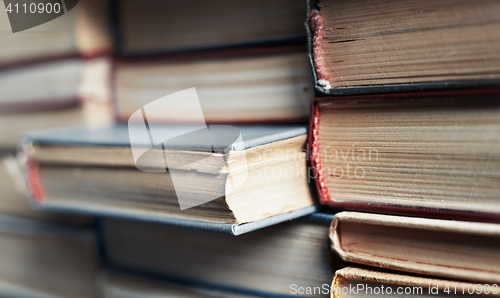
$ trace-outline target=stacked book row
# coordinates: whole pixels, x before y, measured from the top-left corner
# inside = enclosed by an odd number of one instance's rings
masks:
[[[0,199],[0,257],[5,265],[0,273],[0,296],[26,297],[322,297],[499,295],[500,191],[500,157],[498,148],[500,131],[500,5],[495,1],[446,0],[442,1],[309,1],[283,0],[242,2],[226,1],[85,1],[62,17],[28,31],[5,36],[11,46],[0,49]]]

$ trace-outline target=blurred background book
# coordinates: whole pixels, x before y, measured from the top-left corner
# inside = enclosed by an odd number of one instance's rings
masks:
[[[34,130],[77,125],[92,126],[108,124],[113,121],[110,86],[112,42],[105,1],[83,1],[75,8],[57,19],[25,31],[12,34],[7,10],[0,10],[0,133],[0,256],[3,264],[0,276],[0,296],[8,297],[97,297],[95,279],[99,265],[95,235],[90,218],[81,215],[35,211],[27,200],[28,193],[23,175],[24,163],[22,156],[16,156],[18,145],[25,133]]]
[[[94,281],[98,266],[96,243],[93,231],[83,227],[73,227],[60,223],[48,223],[44,221],[20,218],[0,214],[0,257],[3,264],[0,271],[0,293],[4,297],[95,297],[95,288]]]
[[[331,281],[333,272],[330,266],[330,255],[328,247],[328,228],[333,216],[326,213],[324,217],[315,216],[269,227],[236,237],[204,231],[191,230],[167,225],[120,220],[105,220],[101,226],[101,231],[105,262],[112,268],[120,268],[142,273],[160,276],[195,285],[229,289],[252,295],[262,296],[271,295],[290,295],[291,285],[304,288],[327,284]],[[316,293],[315,297],[322,297],[321,293]]]
[[[81,56],[90,57],[113,53],[114,44],[111,35],[111,28],[109,24],[109,1],[86,0],[80,2],[77,6],[60,17],[48,22],[21,32],[12,33],[8,12],[2,9],[0,13],[0,29],[2,33],[2,46],[0,50],[0,68],[14,67],[18,65],[34,63],[39,61],[54,60]]]
[[[116,45],[119,52],[127,56],[136,55],[148,55],[240,47],[249,47],[274,44],[305,44],[306,38],[304,27],[304,17],[306,13],[306,6],[303,1],[283,0],[264,1],[264,0],[235,2],[227,0],[222,0],[209,3],[199,0],[187,3],[183,1],[164,1],[150,0],[140,3],[130,0],[113,2],[113,23],[117,41]]]

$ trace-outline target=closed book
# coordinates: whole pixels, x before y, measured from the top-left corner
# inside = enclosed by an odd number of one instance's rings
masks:
[[[150,102],[169,94],[196,86],[200,104],[207,123],[265,123],[288,122],[306,122],[308,118],[310,103],[314,96],[313,80],[307,59],[305,46],[255,47],[242,49],[222,50],[199,54],[188,54],[137,59],[119,59],[116,64],[113,81],[117,118],[125,123],[137,109]],[[171,123],[192,123],[194,119],[188,105],[180,101],[175,105],[171,106],[168,110],[149,115],[148,122]]]
[[[87,217],[79,216],[38,211],[31,207],[28,198],[28,194],[24,178],[22,172],[23,170],[20,162],[13,156],[9,154],[2,154],[0,157],[0,187],[1,191],[0,198],[0,214],[33,219],[42,220],[50,222],[76,226],[88,226],[90,221]]]
[[[216,226],[225,231],[237,234],[235,224],[253,223],[262,227],[261,219],[274,223],[313,212],[315,200],[308,185],[305,145],[307,129],[302,125],[260,125],[240,126],[214,125],[199,127],[180,125],[151,125],[149,130],[137,130],[135,126],[117,125],[101,128],[91,128],[79,127],[30,133],[24,140],[22,145],[27,161],[26,175],[32,202],[40,209],[76,211],[94,214],[104,214],[168,222],[199,226]],[[148,136],[149,132],[154,137],[151,141]]]
[[[46,222],[0,215],[0,257],[2,264],[0,271],[0,296],[5,297],[82,298],[95,297],[96,291],[94,283],[98,265],[94,232],[90,230],[58,225]]]
[[[32,130],[48,129],[62,126],[79,125],[101,125],[110,123],[112,119],[112,113],[110,105],[110,84],[109,80],[111,65],[109,58],[89,60],[78,58],[68,58],[23,65],[18,67],[0,70],[0,150],[14,150],[24,134]]]
[[[498,194],[500,183],[497,143],[500,130],[499,88],[487,89],[460,89],[445,91],[405,93],[319,98],[313,104],[310,140],[311,148],[310,153],[312,166],[315,170],[316,182],[322,202],[335,207],[376,212],[456,218],[492,221],[498,221],[500,212]]]
[[[306,13],[306,6],[304,2],[291,0],[253,1],[242,1],[236,2],[225,0],[220,0],[208,3],[201,0],[189,2],[178,1],[168,2],[150,0],[139,3],[131,0],[124,1],[114,1],[113,11],[118,50],[124,55],[148,55],[221,48],[290,43],[300,43],[305,44],[305,30],[303,24]]]
[[[25,6],[19,4],[16,8],[15,3],[11,3],[10,11],[2,9],[0,13],[0,29],[3,33],[0,38],[1,47],[0,52],[0,68],[8,68],[35,62],[46,61],[63,58],[83,56],[88,57],[98,56],[112,52],[113,48],[110,21],[110,1],[88,0],[80,0],[77,5],[66,11],[61,2],[47,8],[47,14],[59,12],[64,12],[59,17],[47,22],[31,28],[13,33],[9,20],[9,14],[24,13],[25,9],[30,9],[29,5]]]
[[[337,95],[418,91],[422,90],[472,87],[498,85],[500,74],[500,45],[496,42],[500,37],[500,4],[496,1],[485,0],[472,2],[464,0],[450,0],[437,2],[429,0],[416,2],[408,1],[343,1],[310,1],[308,24],[310,59],[313,66],[317,90],[323,95]]]
[[[375,269],[371,269],[351,267],[347,267],[336,271],[331,289],[331,296],[336,298],[376,296],[383,297],[392,297],[396,295],[406,297],[461,297],[465,296],[472,297],[487,297],[489,296],[498,297],[499,292],[497,284],[483,284],[475,282],[468,282],[425,277],[403,273],[379,271]]]
[[[333,215],[321,214],[314,214],[309,218],[298,219],[236,237],[154,223],[107,219],[102,222],[100,233],[102,239],[105,262],[109,267],[128,271],[188,284],[192,287],[205,287],[244,294],[268,297],[327,297],[321,293],[310,295],[297,293],[302,289],[330,284],[333,272],[331,264],[328,235],[328,227]]]
[[[496,224],[448,220],[444,220],[350,212],[341,212],[336,215],[331,227],[330,236],[333,248],[345,261],[389,269],[441,277],[479,283],[498,283],[500,279],[498,244],[500,236],[500,225]]]

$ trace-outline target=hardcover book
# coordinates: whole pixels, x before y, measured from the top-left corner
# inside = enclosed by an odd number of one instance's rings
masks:
[[[500,77],[500,46],[497,41],[500,37],[500,2],[492,0],[471,1],[463,0],[449,0],[436,2],[431,0],[417,1],[392,1],[388,0],[373,2],[368,0],[356,1],[311,0],[309,4],[308,30],[310,57],[316,81],[316,89],[325,95],[337,95],[417,91],[421,90],[460,87],[459,88],[497,85]]]
[[[498,296],[498,285],[494,284],[479,284],[476,282],[468,282],[431,278],[392,272],[386,272],[370,269],[351,267],[347,267],[337,271],[331,287],[332,297],[343,298],[368,297],[366,296],[393,297],[396,295],[404,297],[461,297],[465,296],[472,297],[477,297]]]
[[[167,125],[149,126],[155,135],[178,134],[177,138],[153,146],[149,139],[144,143],[137,143],[138,150],[146,153],[137,158],[131,149],[130,130],[125,126],[116,125],[97,129],[80,127],[38,132],[28,135],[22,146],[27,158],[26,177],[33,204],[42,209],[78,211],[93,214],[104,214],[170,222],[189,222],[197,226],[212,225],[219,226],[222,230],[237,233],[233,225],[255,222],[266,219],[275,223],[289,218],[304,215],[314,211],[314,200],[308,184],[305,146],[307,129],[302,125],[267,125],[233,126],[212,126],[185,134],[192,127],[180,125]],[[237,133],[238,139],[231,140],[227,139],[229,133]]]
[[[345,261],[390,269],[479,283],[498,283],[500,279],[500,261],[498,251],[498,245],[500,238],[500,225],[497,224],[409,217],[350,212],[337,213],[331,227],[330,236],[333,248]]]
[[[82,298],[89,298],[94,297],[95,291],[94,279],[97,272],[97,260],[96,245],[93,231],[70,227],[66,227],[40,221],[18,218],[4,215],[0,215],[0,260],[3,264],[0,268],[0,296],[5,297]]]
[[[408,215],[423,214],[434,217],[447,217],[479,220],[498,221],[500,212],[499,198],[500,166],[497,147],[500,130],[500,89],[494,88],[445,91],[335,97],[317,99],[313,105],[310,140],[311,148],[311,161],[322,203],[352,210],[404,214]]]
[[[114,1],[115,29],[117,33],[118,48],[121,53],[128,55],[146,55],[198,50],[204,50],[225,47],[237,47],[286,43],[299,43],[306,44],[305,31],[303,23],[306,13],[306,5],[303,1],[285,0],[276,0],[268,1],[260,0],[235,2],[227,0],[221,0],[208,2],[201,0],[196,0],[188,2],[180,1],[172,1],[168,2],[151,0],[138,2],[131,0]]]
[[[109,124],[112,119],[112,113],[110,105],[109,78],[111,65],[109,59],[103,58],[89,61],[78,58],[72,58],[28,64],[11,69],[0,70],[0,150],[14,150],[24,134],[32,130],[48,129],[62,126],[81,125],[98,125]]]
[[[185,283],[195,287],[207,287],[244,294],[266,297],[296,297],[299,289],[330,284],[333,272],[330,263],[328,231],[333,215],[319,213],[307,218],[284,223],[237,237],[153,223],[108,219],[103,222],[101,229],[104,257],[109,267],[163,278]],[[325,297],[322,293],[298,295],[304,297]]]
[[[288,122],[306,122],[308,118],[310,103],[314,96],[313,81],[304,46],[299,46],[253,48],[238,50],[218,51],[197,55],[165,56],[159,59],[146,58],[142,59],[122,59],[117,62],[114,73],[114,88],[117,118],[125,122],[136,110],[151,101],[180,90],[196,86],[205,119],[208,123],[265,123]],[[193,121],[187,105],[181,101],[167,110],[150,115],[148,121],[152,122],[189,123]]]
[[[19,4],[17,8],[11,1],[10,12],[5,9],[0,10],[0,29],[2,33],[0,40],[0,68],[9,68],[34,62],[47,61],[63,58],[82,56],[91,57],[109,53],[113,50],[113,43],[109,21],[109,1],[95,0],[80,0],[75,7],[51,21],[23,31],[13,33],[9,21],[9,13],[23,13],[26,8]],[[58,9],[54,7],[53,14]],[[59,11],[65,10],[61,6]],[[5,2],[6,7],[9,2]]]
[[[90,222],[88,218],[81,216],[62,214],[58,214],[47,212],[43,212],[35,210],[31,207],[27,198],[27,191],[24,178],[22,173],[22,169],[17,159],[13,156],[9,154],[2,154],[0,157],[0,214],[47,221],[55,223],[78,226],[88,226]]]

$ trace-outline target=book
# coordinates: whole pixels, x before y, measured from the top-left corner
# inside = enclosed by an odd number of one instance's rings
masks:
[[[305,31],[303,23],[306,13],[306,6],[304,2],[290,0],[254,1],[244,1],[234,2],[225,0],[208,3],[202,0],[186,3],[182,1],[166,2],[150,0],[139,3],[130,0],[114,2],[114,15],[117,44],[118,51],[126,55],[146,55],[210,49],[226,47],[240,47],[250,45],[264,45],[282,43],[305,43]]]
[[[310,143],[311,163],[322,203],[352,210],[408,215],[423,214],[427,216],[498,222],[500,211],[498,201],[500,160],[496,149],[499,130],[499,88],[481,89],[459,89],[445,91],[366,95],[322,98],[315,101],[312,113]]]
[[[83,59],[74,58],[27,65],[13,69],[8,69],[0,72],[1,98],[2,111],[14,111],[21,110],[23,106],[31,105],[31,109],[36,110],[40,106],[33,106],[38,101],[44,102],[49,101],[56,107],[62,106],[62,107],[74,105],[77,97],[77,88],[82,72],[85,63]],[[30,85],[30,89],[25,87]]]
[[[374,295],[382,297],[392,297],[395,295],[400,295],[406,297],[437,297],[470,296],[474,297],[497,296],[499,292],[497,284],[479,284],[475,282],[470,283],[466,282],[451,280],[447,280],[417,276],[400,273],[378,271],[374,269],[370,269],[351,267],[347,267],[336,271],[331,290],[332,296],[340,298],[351,297],[364,297]]]
[[[213,52],[200,55],[167,56],[157,59],[123,59],[118,61],[115,68],[114,79],[117,118],[124,122],[138,109],[149,102],[175,92],[195,86],[199,96],[199,100],[207,123],[264,123],[287,122],[306,122],[314,94],[313,81],[304,46],[290,46],[288,47],[260,48]],[[185,104],[180,102],[166,111],[150,114],[148,118],[150,122],[189,123],[194,121]]]
[[[81,0],[74,8],[53,20],[27,30],[13,33],[9,21],[8,13],[5,9],[0,11],[0,29],[3,33],[0,38],[1,46],[0,51],[0,68],[9,68],[41,61],[47,61],[79,56],[92,57],[111,53],[113,49],[113,42],[109,20],[109,1],[89,0]],[[11,13],[16,13],[15,6]]]
[[[210,224],[231,224],[224,227],[253,222],[295,211],[302,216],[313,211],[315,201],[308,184],[305,146],[307,129],[305,125],[261,125],[239,126],[213,125],[204,128],[181,125],[150,125],[150,130],[137,131],[124,124],[98,128],[74,127],[30,133],[24,140],[22,146],[27,162],[26,176],[32,202],[38,208],[50,210],[70,210],[93,214],[104,214],[178,223],[180,219]],[[143,143],[135,142],[137,138],[146,137],[151,131],[155,137],[153,144],[149,138]]]
[[[78,58],[72,58],[29,64],[0,71],[0,149],[4,150],[15,149],[23,135],[29,131],[74,125],[101,125],[110,123],[112,119],[112,113],[110,105],[109,79],[104,79],[105,76],[110,74],[111,65],[109,59],[103,58],[92,60],[86,60]],[[103,79],[96,82],[98,78]]]
[[[236,237],[233,236],[154,223],[109,219],[103,220],[99,234],[102,238],[104,258],[107,267],[178,282],[183,282],[194,287],[204,287],[266,297],[293,297],[297,295],[292,292],[305,287],[330,285],[333,273],[330,263],[330,255],[328,235],[328,227],[333,216],[329,214],[322,214],[309,218],[294,220]],[[310,297],[325,297],[321,295],[306,295]]]
[[[232,292],[225,292],[211,288],[194,288],[193,286],[184,284],[178,284],[153,278],[110,270],[102,271],[98,276],[97,281],[100,297],[105,298],[144,298],[165,297],[188,298],[203,298],[216,297],[221,298],[225,297],[252,298],[261,297],[263,296],[244,295],[240,293]]]
[[[97,271],[97,258],[95,248],[96,244],[93,231],[85,229],[66,227],[45,222],[19,218],[0,214],[0,260],[2,264],[0,271],[0,297],[41,297],[45,298],[68,297],[81,298],[94,297],[95,291],[94,279]]]
[[[416,3],[410,1],[396,2],[386,0],[375,3],[368,1],[328,1],[310,1],[308,28],[310,55],[316,81],[316,89],[323,94],[334,95],[399,92],[498,85],[500,74],[500,49],[497,41],[500,37],[500,6],[498,2],[485,0],[472,2],[459,0],[435,1],[427,0]]]
[[[14,216],[24,218],[28,218],[75,226],[89,226],[89,219],[81,216],[43,212],[34,210],[30,205],[27,198],[27,191],[20,163],[12,154],[0,154],[0,214]]]
[[[499,224],[396,216],[353,212],[341,212],[336,215],[331,227],[330,236],[333,248],[345,261],[396,270],[460,280],[482,283],[499,283],[500,271],[497,245],[500,237],[500,228]]]

